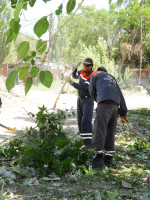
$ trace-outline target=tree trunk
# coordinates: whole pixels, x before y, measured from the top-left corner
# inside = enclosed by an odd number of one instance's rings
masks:
[[[140,63],[139,76],[139,86],[141,83],[141,75],[142,63],[143,51],[142,50],[143,36],[143,22],[142,24],[143,16],[143,0],[142,0],[141,5],[141,45],[140,58]]]

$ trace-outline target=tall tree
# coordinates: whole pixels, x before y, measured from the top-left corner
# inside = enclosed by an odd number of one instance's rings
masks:
[[[12,12],[10,7],[9,4],[8,0],[1,0],[0,3],[0,25],[1,23],[0,30],[0,64],[2,64],[5,58],[9,53],[10,45],[6,45],[6,30],[8,29],[9,25],[10,19],[12,16]]]
[[[141,71],[142,67],[143,55],[143,45],[144,47],[143,42],[143,7],[144,7],[149,4],[150,6],[150,0],[141,0],[137,1],[140,2],[141,8],[140,13],[141,11],[140,16],[140,59],[139,74],[139,84],[140,86],[141,78]],[[123,4],[123,3],[132,2],[132,0],[117,0],[117,3],[119,6]],[[113,0],[109,0],[109,3],[113,2],[111,1]]]

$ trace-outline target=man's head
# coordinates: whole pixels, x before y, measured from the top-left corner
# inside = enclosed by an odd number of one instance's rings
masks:
[[[83,63],[84,71],[87,72],[91,71],[91,70],[93,67],[93,60],[90,58],[86,58]]]
[[[98,71],[100,71],[107,72],[106,68],[102,67],[98,67],[97,70]]]
[[[65,69],[66,71],[69,67],[69,65],[65,64]]]

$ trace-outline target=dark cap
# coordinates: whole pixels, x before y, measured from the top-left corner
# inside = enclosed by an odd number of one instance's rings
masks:
[[[86,58],[84,61],[84,63],[87,63],[92,65],[93,67],[93,60],[90,58]]]
[[[98,66],[97,71],[102,71],[107,72],[107,70],[103,67],[99,67]]]

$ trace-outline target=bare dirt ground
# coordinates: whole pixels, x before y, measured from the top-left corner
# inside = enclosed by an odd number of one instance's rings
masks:
[[[12,128],[14,128],[18,130],[25,130],[27,126],[28,127],[35,127],[36,125],[34,121],[34,118],[30,117],[28,113],[31,112],[35,114],[39,111],[38,107],[42,107],[44,104],[49,110],[50,108],[50,112],[54,110],[51,110],[58,95],[59,94],[53,91],[45,91],[33,90],[31,89],[27,95],[28,96],[25,96],[24,89],[24,85],[17,85],[13,88],[11,92],[8,93],[5,87],[4,80],[0,79],[1,88],[0,89],[0,95],[2,99],[2,106],[0,109],[0,123]],[[150,108],[150,96],[147,96],[145,91],[141,92],[141,94],[130,94],[129,92],[123,91],[128,109],[149,108]],[[76,110],[76,104],[77,98],[76,94],[61,94],[57,104],[57,108],[64,109],[68,109],[72,108],[75,112]],[[76,117],[71,118],[67,120],[63,128],[70,132],[74,133],[78,132]],[[13,136],[14,134],[8,130],[1,127],[0,128],[0,142],[4,140],[7,136]],[[61,90],[61,85],[60,88]],[[96,103],[95,106],[96,108]]]

